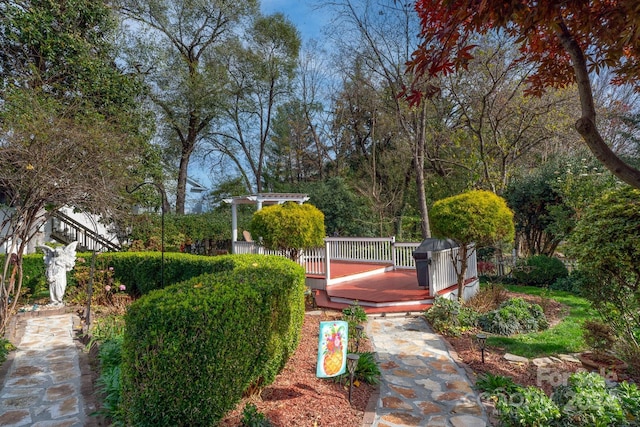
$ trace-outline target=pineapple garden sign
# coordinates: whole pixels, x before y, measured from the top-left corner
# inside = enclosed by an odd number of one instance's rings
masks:
[[[345,372],[346,367],[348,336],[348,323],[345,321],[329,321],[320,323],[319,334],[317,369],[316,375],[320,378],[328,378],[338,376]]]

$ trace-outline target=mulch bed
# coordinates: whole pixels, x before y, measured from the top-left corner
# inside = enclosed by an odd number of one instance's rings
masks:
[[[252,396],[244,399],[235,410],[229,413],[219,425],[223,427],[235,427],[240,425],[243,409],[247,403],[253,403],[259,411],[266,415],[274,427],[361,427],[370,397],[377,391],[374,386],[362,383],[352,389],[351,405],[348,400],[348,387],[331,379],[320,379],[316,377],[316,365],[319,327],[320,321],[336,320],[341,316],[335,312],[322,312],[318,315],[306,314],[301,336],[301,340],[298,348],[274,383],[264,389],[260,396]],[[361,350],[370,351],[370,344],[361,342]]]

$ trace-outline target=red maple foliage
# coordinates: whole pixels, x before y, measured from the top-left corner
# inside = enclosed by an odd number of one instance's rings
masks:
[[[543,0],[417,0],[415,7],[421,21],[421,43],[408,64],[408,71],[416,75],[414,86],[405,92],[410,103],[419,103],[422,97],[435,94],[438,88],[426,82],[431,77],[450,73],[465,67],[472,58],[473,40],[476,35],[496,31],[507,33],[520,45],[520,60],[532,65],[535,70],[528,78],[528,94],[539,95],[547,88],[561,88],[576,82],[580,96],[582,116],[576,124],[576,128],[596,157],[618,177],[631,185],[640,188],[640,171],[627,165],[610,150],[596,129],[595,110],[589,74],[607,69],[613,74],[612,84],[630,84],[640,91],[640,3],[636,0],[565,0],[561,1]]]
[[[409,69],[419,75],[426,74],[430,76],[449,73],[465,65],[472,57],[472,35],[500,29],[513,36],[520,45],[521,60],[536,65],[537,71],[528,79],[530,94],[540,94],[546,87],[563,87],[576,82],[576,76],[572,63],[573,56],[578,54],[583,56],[589,72],[597,72],[605,67],[610,68],[615,76],[614,83],[630,83],[640,87],[640,69],[637,64],[640,56],[640,3],[636,0],[560,1],[513,0],[418,0],[415,6],[421,20],[423,40],[409,65]]]

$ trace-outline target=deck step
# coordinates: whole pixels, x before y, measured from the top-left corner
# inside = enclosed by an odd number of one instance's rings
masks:
[[[408,313],[423,312],[432,306],[432,299],[417,301],[395,301],[378,303],[369,301],[364,301],[360,299],[356,299],[340,297],[332,297],[328,295],[326,291],[320,290],[315,290],[314,295],[315,303],[318,308],[341,310],[357,302],[365,311],[368,314],[399,313]]]

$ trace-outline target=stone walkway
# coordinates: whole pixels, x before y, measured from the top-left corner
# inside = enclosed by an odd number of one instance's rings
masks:
[[[368,320],[367,333],[373,344],[378,359],[382,377],[379,399],[371,427],[427,426],[432,427],[482,427],[488,425],[487,415],[466,373],[452,358],[442,338],[432,332],[423,317],[382,317]]]
[[[84,406],[82,395],[82,374],[79,362],[79,352],[74,341],[74,314],[58,314],[56,315],[43,315],[19,320],[26,324],[20,343],[12,356],[13,359],[0,390],[0,426],[69,427],[90,425]]]
[[[452,358],[443,339],[432,332],[422,317],[405,317],[371,318],[367,325],[367,333],[373,344],[382,374],[380,393],[373,418],[368,424],[372,427],[430,426],[437,427],[480,427],[488,425],[486,413],[465,372]],[[89,381],[80,369],[81,354],[74,339],[74,314],[42,315],[21,319],[25,326],[18,349],[14,352],[0,392],[0,426],[68,427],[97,425],[94,417],[89,416],[81,392]]]

